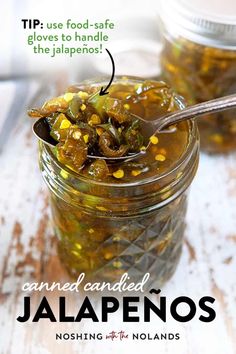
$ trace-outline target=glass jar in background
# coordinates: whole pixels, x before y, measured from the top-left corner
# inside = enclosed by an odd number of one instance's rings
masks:
[[[51,149],[40,142],[40,166],[44,179],[50,190],[53,224],[58,240],[58,248],[60,257],[69,272],[73,277],[77,277],[81,272],[85,272],[87,280],[106,281],[113,282],[118,280],[124,272],[128,272],[133,281],[139,282],[146,272],[150,273],[149,285],[162,286],[173,274],[180,258],[185,227],[185,220],[188,190],[197,170],[199,155],[199,141],[198,130],[195,122],[190,121],[181,123],[177,141],[183,151],[177,160],[171,161],[171,167],[164,173],[160,173],[156,167],[150,175],[139,175],[136,179],[132,179],[125,182],[106,182],[95,180],[91,177],[74,172],[59,162]],[[179,109],[183,107],[181,102],[176,98],[176,104]],[[171,133],[166,132],[166,139],[170,140]],[[89,81],[91,85],[98,84],[97,81]],[[128,82],[137,82],[130,78]],[[140,163],[139,159],[135,163]],[[147,155],[147,159],[151,157]]]
[[[161,19],[164,30],[164,43],[161,58],[162,74],[166,81],[180,94],[184,96],[188,104],[193,104],[213,99],[222,96],[228,95],[236,92],[236,2],[223,2],[196,0],[191,1],[181,0],[167,0],[162,3]],[[236,110],[229,110],[212,115],[208,115],[199,119],[198,124],[200,132],[201,142],[201,147],[206,151],[212,153],[222,153],[236,150]]]

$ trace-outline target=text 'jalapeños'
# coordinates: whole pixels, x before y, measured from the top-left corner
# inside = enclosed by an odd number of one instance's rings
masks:
[[[42,298],[36,311],[32,309],[30,296],[24,297],[24,312],[22,316],[17,317],[17,321],[26,323],[29,319],[33,322],[37,322],[42,319],[46,319],[52,322],[79,322],[86,319],[95,322],[108,322],[110,317],[114,314],[121,308],[122,318],[123,322],[140,322],[138,321],[151,322],[156,316],[164,323],[171,317],[178,322],[189,322],[196,316],[200,322],[210,322],[214,320],[216,316],[215,310],[211,306],[216,300],[209,296],[205,296],[199,299],[197,303],[187,296],[182,296],[175,298],[172,302],[167,304],[167,300],[165,296],[156,297],[152,295],[153,301],[146,296],[141,297],[137,296],[125,296],[120,300],[113,296],[105,296],[101,297],[100,305],[95,307],[87,296],[83,299],[73,315],[68,313],[67,306],[67,302],[65,297],[59,297],[58,302],[57,315],[53,310],[49,302],[45,296]],[[160,293],[160,290],[151,289],[149,293]],[[179,305],[183,305],[188,309],[182,312]]]

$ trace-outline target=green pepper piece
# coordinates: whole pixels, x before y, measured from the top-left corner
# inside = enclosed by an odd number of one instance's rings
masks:
[[[109,123],[97,125],[97,126],[102,128],[110,133],[114,138],[116,143],[120,145],[121,141],[121,139],[120,135],[118,131],[110,121]]]
[[[74,121],[78,120],[80,117],[80,108],[83,103],[83,102],[79,96],[77,95],[75,95],[72,99],[69,104],[69,106],[66,113],[67,113],[68,116]]]
[[[76,140],[70,137],[69,137],[64,141],[66,142],[60,142],[57,147],[58,155],[58,160],[62,163],[69,167],[76,172],[79,171],[82,167],[87,158],[87,146],[83,140],[82,139]]]
[[[182,45],[180,42],[179,44],[175,43],[177,44],[173,45],[172,49],[172,53],[175,59],[179,59],[179,58],[181,54],[182,49]]]
[[[99,137],[99,145],[100,151],[103,156],[110,157],[118,157],[126,155],[129,149],[129,147],[125,145],[120,145],[117,150],[117,148],[114,145],[113,137],[106,131]]]
[[[105,100],[106,100],[106,96],[104,95],[100,96],[100,91],[95,92],[97,93],[91,95],[88,99],[88,103],[94,108],[99,116],[103,117],[104,113],[104,108],[103,108]]]
[[[127,122],[130,120],[130,114],[128,110],[124,108],[124,101],[114,98],[110,97],[106,97],[103,108],[107,115],[113,118],[120,124]]]
[[[107,177],[109,173],[109,170],[107,165],[105,161],[106,160],[99,159],[97,160],[96,160],[89,166],[88,173],[90,175],[95,179],[103,179]]]
[[[124,135],[126,143],[129,147],[129,151],[131,152],[135,152],[139,151],[141,147],[142,147],[144,142],[144,138],[142,134],[140,132],[140,122],[138,119],[134,119],[130,127],[128,127],[126,131],[125,130]]]
[[[96,142],[97,138],[96,130],[87,123],[82,122],[78,122],[77,125],[80,130],[81,130],[83,135],[87,135],[89,136],[88,147],[91,149]]]
[[[50,132],[50,136],[51,134],[52,138],[59,142],[59,141],[64,140],[66,139],[67,135],[68,129],[71,124],[70,122],[65,115],[66,114],[60,113],[56,118],[52,126]],[[62,125],[64,122],[68,123],[68,128],[63,128]]]

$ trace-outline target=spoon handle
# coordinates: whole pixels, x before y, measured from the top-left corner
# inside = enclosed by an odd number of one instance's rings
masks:
[[[236,94],[230,95],[215,99],[194,105],[172,113],[166,115],[152,122],[154,123],[158,131],[165,127],[185,120],[197,117],[203,115],[207,113],[213,113],[226,110],[232,108],[236,108]]]

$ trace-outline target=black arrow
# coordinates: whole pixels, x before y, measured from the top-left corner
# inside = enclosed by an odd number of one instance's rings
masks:
[[[99,95],[101,96],[105,95],[109,93],[110,92],[106,90],[110,87],[110,86],[114,78],[115,72],[115,64],[112,56],[108,49],[106,49],[107,52],[111,60],[112,64],[112,75],[110,80],[108,84],[105,88],[104,90],[103,87],[101,89]]]

